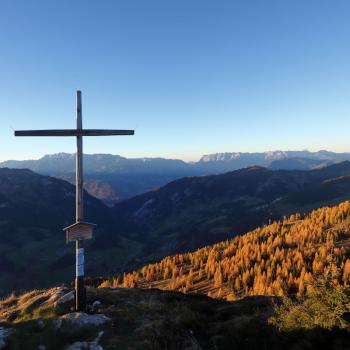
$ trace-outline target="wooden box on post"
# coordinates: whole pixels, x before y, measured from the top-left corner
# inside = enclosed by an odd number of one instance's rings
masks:
[[[82,240],[91,239],[93,234],[93,230],[96,225],[91,223],[85,222],[77,222],[63,229],[66,233],[66,241],[67,243],[79,240]]]

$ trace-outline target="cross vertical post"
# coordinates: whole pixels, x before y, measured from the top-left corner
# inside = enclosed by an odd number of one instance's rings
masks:
[[[134,130],[123,130],[115,129],[111,130],[101,129],[83,129],[82,120],[82,108],[81,91],[77,91],[77,104],[76,129],[33,130],[20,130],[14,132],[15,136],[39,136],[43,137],[50,136],[65,136],[63,137],[72,136],[76,137],[77,146],[76,159],[76,221],[74,224],[62,229],[66,232],[67,242],[75,241],[76,247],[76,266],[75,289],[75,311],[84,311],[86,307],[86,291],[84,283],[84,239],[92,239],[94,224],[84,221],[83,194],[83,136],[113,136],[134,135]]]
[[[82,239],[78,239],[76,242],[76,266],[75,289],[75,309],[80,312],[86,308],[86,292],[84,282],[84,243]],[[83,207],[83,136],[77,134],[76,171],[76,223],[83,222],[84,218]],[[82,110],[81,91],[77,91],[77,130],[82,130]]]

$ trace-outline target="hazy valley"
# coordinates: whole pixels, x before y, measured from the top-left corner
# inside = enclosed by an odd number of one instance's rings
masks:
[[[339,153],[324,151],[313,152],[305,151],[271,151],[273,152],[250,153],[230,152],[206,155],[202,156],[199,161],[187,163],[181,160],[158,158],[126,158],[118,155],[100,154],[84,155],[85,189],[94,196],[102,200],[109,205],[160,187],[174,180],[187,176],[195,176],[222,173],[252,166],[260,166],[278,170],[312,170],[350,159],[350,153]],[[39,174],[48,175],[64,179],[75,184],[75,154],[60,153],[45,156],[37,160],[26,160],[22,161],[10,160],[0,163],[0,167],[5,167],[19,169],[27,168]]]
[[[85,194],[86,216],[89,220],[98,224],[95,238],[87,243],[87,271],[90,276],[106,276],[136,268],[146,263],[158,260],[167,255],[186,252],[242,234],[275,219],[297,212],[303,213],[324,205],[335,204],[350,198],[350,166],[348,162],[309,171],[291,170],[272,170],[260,167],[252,167],[217,175],[193,176],[176,180],[160,188],[108,206],[90,195]],[[74,221],[75,188],[68,182],[26,170],[2,168],[0,172],[0,211],[2,219],[0,230],[1,237],[0,250],[1,288],[3,293],[13,289],[21,290],[70,281],[74,264],[74,248],[72,244],[65,245],[65,233],[59,229]]]

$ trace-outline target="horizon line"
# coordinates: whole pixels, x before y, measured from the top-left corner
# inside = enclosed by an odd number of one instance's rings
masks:
[[[341,151],[343,152],[329,150],[325,149],[320,149],[316,151],[311,151],[307,149],[300,149],[302,150],[294,149],[283,150],[281,149],[274,149],[276,150],[258,151],[229,151],[219,152],[207,153],[200,155],[198,160],[186,160],[182,158],[176,157],[152,156],[139,156],[129,157],[123,156],[119,154],[107,153],[82,153],[89,156],[100,155],[106,155],[115,156],[127,159],[157,159],[178,160],[187,163],[199,162],[203,157],[214,155],[231,154],[262,154],[282,152],[282,153],[295,152],[307,152],[313,154],[322,152],[326,152],[336,154],[349,154],[350,156],[350,151]],[[51,156],[63,154],[70,155],[75,155],[75,152],[57,152],[55,153],[47,153],[42,155],[35,158],[9,159],[0,160],[0,162],[15,161],[37,161],[47,156]]]

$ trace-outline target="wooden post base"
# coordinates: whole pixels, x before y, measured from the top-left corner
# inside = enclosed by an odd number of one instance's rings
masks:
[[[84,312],[86,309],[86,291],[84,283],[84,276],[80,276],[75,278],[75,311],[80,312]]]

